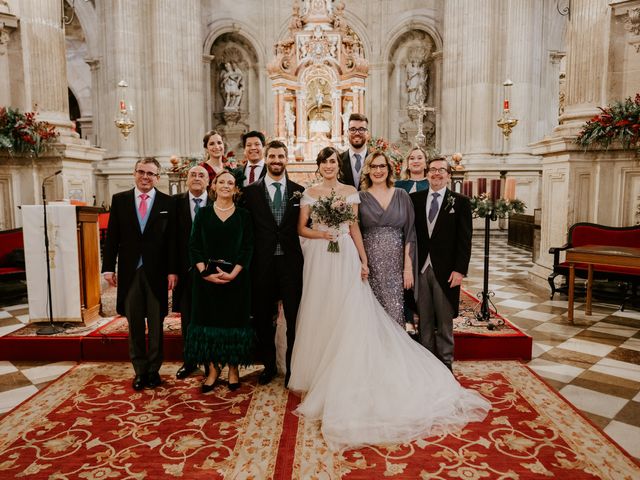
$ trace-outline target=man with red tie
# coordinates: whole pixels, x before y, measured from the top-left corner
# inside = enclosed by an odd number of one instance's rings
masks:
[[[177,280],[174,255],[175,249],[175,216],[174,203],[170,197],[156,189],[160,174],[160,164],[155,158],[150,157],[137,160],[134,169],[135,188],[115,194],[112,198],[110,214],[103,256],[103,272],[105,280],[112,286],[117,287],[117,313],[126,316],[129,328],[129,352],[135,375],[132,385],[135,390],[158,387],[161,383],[159,371],[163,358],[163,322],[168,310],[168,291],[174,288]],[[145,332],[148,326],[148,349]]]
[[[264,134],[258,131],[251,131],[242,135],[242,142],[244,150],[244,158],[246,163],[244,167],[244,175],[243,188],[264,177],[266,173],[265,162],[263,156],[263,149],[265,142]]]

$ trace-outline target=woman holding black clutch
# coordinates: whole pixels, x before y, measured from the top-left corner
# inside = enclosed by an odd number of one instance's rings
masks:
[[[186,360],[194,364],[209,365],[208,374],[202,386],[203,394],[213,390],[223,367],[229,364],[228,385],[230,390],[235,390],[240,386],[238,365],[251,365],[254,333],[250,326],[250,281],[248,269],[253,251],[253,234],[249,211],[235,206],[234,199],[238,192],[235,176],[226,170],[217,175],[212,185],[212,190],[215,200],[212,205],[199,210],[194,219],[190,242],[191,263],[196,270],[193,292],[192,316],[187,338]]]

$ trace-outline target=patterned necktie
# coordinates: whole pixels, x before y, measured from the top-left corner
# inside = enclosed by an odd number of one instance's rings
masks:
[[[282,184],[277,182],[272,183],[276,189],[276,191],[274,195],[273,204],[275,210],[279,210],[281,208],[282,204],[282,194],[281,190]]]
[[[356,161],[355,164],[355,168],[357,172],[360,172],[362,164],[361,162],[362,160],[361,155],[356,153],[355,155],[354,153],[354,157]]]
[[[250,169],[249,182],[250,184],[255,182],[255,170],[257,167],[257,165],[250,165]]]
[[[438,202],[437,200],[440,195],[439,193],[435,192],[433,193],[432,194],[432,199],[428,215],[429,222],[432,223],[436,217],[439,209]]]
[[[200,203],[201,205],[202,199],[200,198],[194,198],[193,201],[195,202],[194,213],[194,217],[196,213],[197,214],[200,208]]]
[[[138,208],[141,220],[142,218],[143,220],[146,216],[148,208],[147,201],[149,197],[149,195],[145,193],[143,193],[139,196],[140,200],[140,204]]]

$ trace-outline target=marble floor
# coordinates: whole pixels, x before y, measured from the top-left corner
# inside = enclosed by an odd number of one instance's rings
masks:
[[[490,288],[495,294],[492,299],[499,312],[534,338],[533,358],[528,365],[551,386],[632,455],[640,460],[640,312],[631,308],[621,312],[617,305],[594,302],[593,315],[586,317],[581,298],[577,298],[574,326],[568,322],[566,296],[558,294],[550,301],[548,288],[541,288],[528,281],[527,271],[531,267],[530,254],[523,250],[508,246],[505,236],[497,235],[491,241]],[[9,411],[72,367],[75,362],[14,362],[0,361],[0,418]],[[483,238],[479,235],[474,238],[474,246],[469,275],[463,286],[474,294],[482,289],[483,257]],[[15,305],[0,309],[0,335],[5,335],[18,328],[28,319],[27,305]]]

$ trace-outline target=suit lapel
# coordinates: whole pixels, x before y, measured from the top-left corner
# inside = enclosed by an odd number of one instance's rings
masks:
[[[259,203],[263,206],[265,213],[264,211],[265,218],[269,218],[272,223],[276,224],[276,222],[267,199],[267,195],[269,195],[266,184],[263,177],[255,182],[258,189],[260,198]]]
[[[124,205],[125,209],[125,213],[137,227],[135,231],[138,235],[142,235],[140,227],[140,223],[138,218],[136,204],[135,189],[131,189],[129,192],[128,197]]]
[[[444,219],[448,212],[446,212],[448,203],[448,199],[450,195],[450,190],[447,188],[443,197],[442,203],[437,216],[432,233],[431,238],[435,237],[437,233],[441,230],[441,226],[444,222]]]
[[[162,201],[160,192],[156,188],[155,196],[152,207],[151,206],[151,211],[147,220],[143,234],[148,231],[149,228],[158,216],[160,211],[162,207],[161,205]]]

